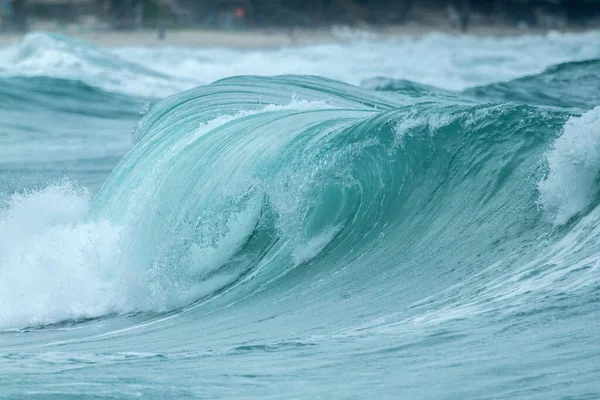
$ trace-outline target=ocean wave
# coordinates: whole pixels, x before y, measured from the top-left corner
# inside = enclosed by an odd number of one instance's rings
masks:
[[[598,109],[576,118],[564,111],[519,104],[479,104],[468,101],[433,100],[408,94],[372,91],[316,77],[289,76],[268,78],[238,76],[167,98],[153,105],[135,131],[135,147],[120,163],[91,204],[88,196],[67,185],[15,196],[0,213],[0,235],[4,244],[0,280],[11,294],[0,325],[9,328],[141,311],[162,312],[235,302],[284,287],[303,274],[318,273],[325,281],[343,287],[355,279],[394,300],[394,312],[403,313],[398,307],[422,300],[430,310],[410,317],[435,321],[431,309],[442,310],[456,287],[477,293],[472,276],[494,285],[521,275],[526,265],[547,265],[536,255],[565,236],[546,221],[550,217],[560,224],[595,204],[593,147]],[[23,307],[20,299],[32,291],[38,299]],[[42,280],[23,280],[21,274],[42,276]],[[478,305],[489,311],[496,308],[484,300]],[[547,153],[549,173],[539,161]],[[57,204],[32,213],[42,203]],[[391,311],[385,307],[371,309],[375,314]],[[503,265],[501,278],[493,266]],[[451,306],[458,311],[460,302],[454,301]],[[356,293],[356,301],[367,295]]]

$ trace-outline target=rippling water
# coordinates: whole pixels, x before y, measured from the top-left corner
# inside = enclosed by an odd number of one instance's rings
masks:
[[[37,33],[0,52],[0,377],[2,398],[227,398],[594,399],[600,397],[600,68],[600,33],[495,38],[432,36],[419,39],[236,52],[223,49],[102,49],[59,35]]]

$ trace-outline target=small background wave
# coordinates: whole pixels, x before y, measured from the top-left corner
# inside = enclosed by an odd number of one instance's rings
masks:
[[[554,64],[600,58],[600,38],[597,31],[579,34],[550,33],[544,36],[521,36],[498,38],[481,38],[432,34],[420,39],[399,39],[383,41],[358,40],[351,43],[290,47],[273,50],[250,50],[163,48],[156,49],[140,48],[103,49],[59,34],[35,33],[27,35],[21,43],[0,50],[0,68],[5,75],[44,76],[78,80],[108,91],[147,97],[162,97],[203,84],[236,75],[264,75],[301,74],[322,76],[358,85],[364,80],[378,76],[396,79],[404,79],[445,89],[459,90],[539,73]]]

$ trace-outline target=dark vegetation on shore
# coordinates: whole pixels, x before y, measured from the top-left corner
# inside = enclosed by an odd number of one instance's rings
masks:
[[[466,31],[473,24],[478,24],[551,28],[600,26],[600,0],[77,0],[0,0],[1,4],[9,5],[0,14],[5,20],[4,27],[13,30],[26,30],[30,19],[54,20],[64,23],[74,23],[85,17],[92,17],[100,24],[113,29],[123,29],[167,27],[201,27],[221,29],[267,28],[322,27],[336,24],[378,26],[405,24],[433,25],[444,19],[451,25]]]

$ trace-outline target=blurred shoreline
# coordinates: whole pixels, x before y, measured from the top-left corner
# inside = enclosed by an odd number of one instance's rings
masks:
[[[239,49],[274,48],[350,42],[363,40],[382,41],[405,38],[410,39],[418,39],[428,35],[437,33],[456,36],[497,37],[529,35],[544,35],[550,32],[575,33],[598,31],[598,27],[570,27],[559,29],[531,28],[522,28],[511,26],[472,26],[468,33],[464,34],[448,26],[427,26],[415,24],[404,24],[375,29],[370,27],[360,28],[344,26],[335,26],[330,28],[310,29],[295,28],[291,29],[255,29],[230,31],[193,28],[194,29],[175,29],[167,30],[163,39],[159,39],[158,31],[151,29],[125,31],[119,30],[79,31],[75,29],[65,29],[57,30],[50,27],[41,27],[32,31],[57,32],[103,47],[127,47],[131,46],[156,47],[219,47]],[[5,47],[20,42],[26,34],[14,33],[0,34],[0,47]]]

